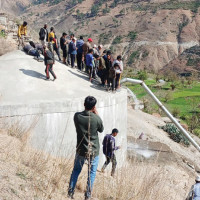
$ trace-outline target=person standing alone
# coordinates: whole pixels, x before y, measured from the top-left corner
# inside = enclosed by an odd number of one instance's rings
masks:
[[[24,45],[25,46],[24,42],[24,38],[27,34],[27,26],[28,24],[25,20],[22,25],[19,26],[18,31],[18,49],[19,49],[21,45],[23,49]]]
[[[68,197],[73,198],[74,193],[78,177],[86,160],[88,160],[89,165],[88,168],[88,173],[87,186],[85,194],[85,200],[87,200],[91,198],[91,193],[92,191],[98,165],[99,159],[99,147],[100,149],[99,141],[98,132],[103,132],[104,128],[103,123],[97,112],[96,105],[97,101],[95,97],[89,96],[87,96],[84,103],[85,110],[82,112],[75,113],[74,118],[75,127],[76,127],[77,136],[76,157],[75,155],[74,167],[71,176],[68,191]]]
[[[110,162],[112,162],[112,167],[111,176],[114,176],[116,168],[117,162],[116,160],[115,151],[121,148],[120,146],[116,146],[115,142],[115,138],[118,134],[118,129],[114,128],[116,129],[113,129],[111,134],[107,134],[104,138],[103,143],[103,152],[106,157],[106,160],[102,168],[102,172],[104,172],[105,168],[107,167]]]
[[[47,25],[46,23],[42,29],[41,27],[39,34],[39,38],[41,42],[42,46],[46,45],[46,42],[48,42],[48,34]]]

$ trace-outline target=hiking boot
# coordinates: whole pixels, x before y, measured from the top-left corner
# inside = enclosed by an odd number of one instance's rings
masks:
[[[73,194],[74,196],[74,192],[68,191],[68,198],[73,199],[74,199]]]
[[[57,78],[56,77],[52,80],[55,81]]]

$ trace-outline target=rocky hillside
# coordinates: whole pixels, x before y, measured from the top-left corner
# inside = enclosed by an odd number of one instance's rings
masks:
[[[180,75],[187,76],[192,75],[190,74],[196,75],[200,74],[200,46],[195,46],[186,50],[180,55],[175,59],[165,66],[163,68],[161,71],[162,72],[165,74],[168,74],[169,72],[170,71]]]
[[[142,1],[136,0],[132,1],[128,0],[71,0],[64,1],[60,0],[49,1],[45,0],[39,0],[31,1],[25,0],[23,5],[30,4],[21,13],[22,18],[30,22],[32,28],[38,31],[41,26],[46,22],[51,26],[56,27],[58,37],[64,31],[69,33],[73,32],[77,36],[82,35],[94,38],[95,43],[101,43],[112,50],[116,54],[122,54],[127,65],[136,68],[144,68],[156,71],[160,69],[174,59],[186,49],[199,44],[200,36],[200,3],[199,1],[155,0]],[[36,38],[38,38],[36,33]]]

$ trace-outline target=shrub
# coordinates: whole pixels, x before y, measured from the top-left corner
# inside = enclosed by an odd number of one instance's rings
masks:
[[[130,32],[129,32],[128,36],[131,40],[131,41],[135,40],[137,36],[137,32],[132,31]]]
[[[166,124],[165,126],[161,127],[161,128],[169,134],[171,139],[178,143],[181,143],[185,145],[185,146],[189,146],[190,145],[189,141],[180,131],[174,124]]]
[[[122,36],[119,36],[115,37],[112,43],[113,45],[116,44],[122,43],[121,42]]]
[[[172,90],[175,90],[176,87],[175,84],[171,84],[170,86]]]
[[[148,75],[146,71],[144,70],[142,70],[138,72],[138,78],[139,80],[143,80],[143,81],[147,79],[148,77]]]
[[[176,117],[180,114],[180,109],[176,107],[172,110],[172,114],[175,118]]]
[[[129,58],[128,61],[128,65],[131,65],[136,61],[134,60],[139,58],[139,51],[136,51],[132,52],[132,53]]]

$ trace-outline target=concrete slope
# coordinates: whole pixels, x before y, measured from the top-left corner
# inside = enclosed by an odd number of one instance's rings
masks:
[[[102,140],[105,134],[111,133],[111,130],[115,127],[119,129],[121,133],[117,140],[118,143],[123,146],[120,155],[123,160],[126,156],[127,140],[126,136],[127,126],[127,92],[123,89],[115,94],[109,93],[100,87],[99,87],[97,83],[91,84],[86,75],[58,62],[54,66],[54,70],[57,76],[56,81],[45,81],[45,67],[43,62],[38,62],[32,57],[27,55],[21,51],[15,51],[0,57],[0,114],[0,118],[5,120],[7,124],[16,123],[24,128],[29,128],[31,126],[31,133],[32,137],[31,141],[34,147],[51,153],[54,155],[73,156],[76,144],[76,133],[73,120],[74,113],[84,109],[84,100],[86,96],[91,95],[96,97],[98,102],[97,107],[98,112],[104,123],[105,129],[103,134],[100,134],[100,140]],[[101,151],[101,162],[105,161]],[[70,151],[70,155],[66,153]]]

